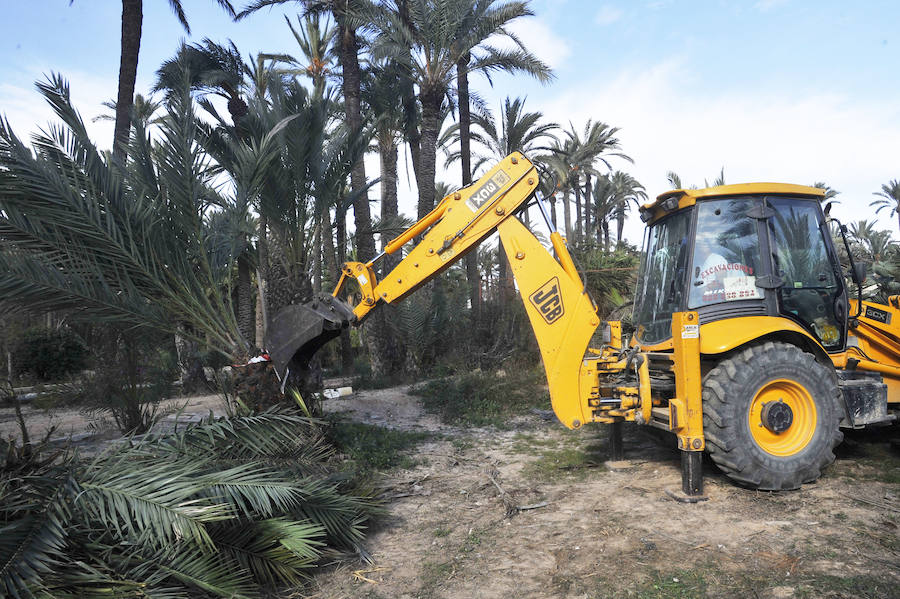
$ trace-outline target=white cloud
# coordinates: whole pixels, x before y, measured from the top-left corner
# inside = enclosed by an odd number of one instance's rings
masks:
[[[13,80],[0,83],[0,111],[23,142],[29,143],[31,134],[47,128],[49,122],[59,123],[59,119],[34,86],[33,81],[44,81],[47,77],[38,69],[22,70]],[[116,83],[87,73],[70,71],[62,74],[69,84],[73,104],[80,113],[92,140],[102,149],[108,149],[111,145],[114,127],[112,121],[92,121],[93,117],[111,112],[100,104],[114,98],[116,93]]]
[[[890,103],[874,99],[851,99],[839,93],[777,93],[754,90],[753,84],[736,91],[720,91],[696,83],[683,62],[673,58],[650,69],[630,68],[621,70],[619,76],[601,83],[586,81],[561,92],[551,103],[531,108],[542,110],[549,119],[571,119],[578,127],[589,118],[619,127],[623,150],[635,160],[634,166],[621,161],[617,167],[638,177],[652,197],[668,189],[665,175],[670,169],[678,173],[686,184],[703,185],[704,178],[712,180],[724,165],[726,182],[775,181],[805,184],[821,181],[842,192],[834,213],[844,220],[874,217],[868,205],[881,184],[896,176],[896,159],[900,143],[900,109]],[[635,214],[625,231],[630,240],[640,240],[641,226]],[[882,226],[893,227],[893,221],[882,219]]]
[[[612,5],[606,4],[600,8],[595,17],[595,22],[600,25],[605,26],[610,25],[621,19],[624,14],[622,10]]]
[[[557,69],[564,64],[571,54],[571,46],[542,21],[534,18],[526,18],[513,21],[509,28],[524,44],[527,49],[552,68]],[[501,45],[508,47],[511,42],[505,41]]]

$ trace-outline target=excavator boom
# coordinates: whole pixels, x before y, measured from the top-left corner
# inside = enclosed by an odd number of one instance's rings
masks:
[[[322,295],[305,304],[288,306],[270,321],[267,336],[269,354],[280,377],[284,378],[290,370],[301,370],[320,347],[340,334],[341,329],[362,323],[369,313],[380,305],[398,302],[450,267],[494,232],[498,231],[539,344],[550,387],[553,408],[562,422],[570,427],[578,427],[589,419],[590,409],[586,399],[592,392],[582,386],[596,386],[596,369],[582,373],[582,362],[590,339],[599,322],[594,304],[588,295],[560,234],[556,231],[536,190],[540,180],[533,164],[518,152],[508,155],[475,183],[443,198],[431,212],[385,246],[384,252],[370,262],[348,262],[343,265],[340,279],[331,295]],[[514,215],[532,196],[536,197],[550,231],[555,258]],[[409,242],[415,243],[403,259],[379,281],[374,268],[385,255],[394,254]],[[361,296],[354,307],[341,299],[346,283],[352,279],[357,283]]]

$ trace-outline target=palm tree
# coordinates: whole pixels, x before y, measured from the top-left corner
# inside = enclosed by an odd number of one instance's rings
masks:
[[[285,15],[285,20],[299,46],[305,58],[305,65],[294,60],[294,64],[300,64],[302,71],[313,83],[316,94],[320,95],[324,93],[327,79],[332,73],[333,65],[336,59],[336,55],[333,42],[336,35],[336,29],[321,21],[321,15],[317,13],[311,13],[300,23],[300,33],[295,29],[289,18]]]
[[[855,242],[854,247],[854,257],[873,263],[881,262],[886,259],[896,246],[889,231],[875,229],[875,224],[864,219],[850,223],[849,227],[851,236]]]
[[[435,164],[442,103],[450,90],[457,67],[466,56],[471,54],[467,71],[489,74],[496,71],[528,73],[542,81],[550,81],[550,68],[520,46],[512,50],[499,49],[484,42],[494,34],[509,35],[504,27],[515,18],[532,14],[525,2],[508,2],[498,3],[494,0],[410,0],[404,4],[404,11],[383,9],[370,13],[377,34],[370,51],[376,59],[391,59],[406,67],[419,90],[418,97],[421,110],[419,170],[417,176],[419,194],[418,217],[423,218],[434,206]]]
[[[896,214],[898,219],[898,223],[900,223],[900,180],[892,180],[888,183],[882,185],[881,190],[872,194],[883,198],[870,203],[870,206],[877,206],[876,213],[879,213],[883,208],[888,208],[891,214]]]
[[[604,251],[608,251],[610,245],[609,222],[614,217],[621,202],[617,196],[615,187],[610,175],[599,175],[594,183],[593,190],[593,221],[597,227],[596,232],[598,242],[602,242]]]
[[[476,161],[473,170],[478,171],[483,164],[496,162],[514,151],[518,151],[528,154],[548,148],[538,145],[542,140],[553,139],[553,131],[559,127],[553,123],[539,124],[543,114],[539,112],[524,113],[524,99],[518,98],[512,100],[507,96],[501,109],[499,123],[495,122],[489,114],[476,114],[473,124],[477,131],[471,135],[472,139],[487,150],[486,154],[475,154]],[[463,142],[464,134],[462,122],[447,131],[452,140],[459,141],[459,150],[449,154],[447,160],[449,164],[457,159],[464,160],[466,156]],[[500,275],[501,285],[508,280],[508,260],[502,247],[499,250]],[[507,285],[503,290],[504,297],[509,294],[511,285]],[[472,290],[477,293],[477,287],[473,285]],[[476,300],[472,299],[472,305],[476,307]]]
[[[621,244],[625,217],[630,203],[638,204],[642,199],[646,199],[647,195],[642,185],[630,175],[619,170],[609,175],[602,175],[597,178],[593,188],[593,211],[596,224],[598,241],[602,241],[604,250],[608,251],[610,245],[609,222],[614,219],[617,221],[617,244]]]
[[[823,182],[816,182],[811,186],[819,189],[823,189],[825,191],[825,195],[823,196],[822,201],[826,201],[832,199],[841,193],[840,192],[832,188]]]
[[[457,78],[457,95],[459,111],[459,135],[462,176],[461,180],[464,187],[472,184],[471,130],[471,118],[469,84],[469,64],[472,58],[472,51],[477,46],[483,45],[488,37],[495,34],[506,34],[504,27],[514,19],[516,9],[523,15],[527,10],[527,4],[523,3],[518,7],[512,6],[513,11],[506,16],[496,20],[496,29],[486,35],[480,34],[481,39],[475,39],[468,42],[471,46],[459,57],[456,67]],[[480,309],[479,276],[475,254],[469,254],[465,260],[467,278],[470,288],[470,299],[476,323],[478,321]],[[483,1],[484,9],[474,6],[478,0],[468,0],[472,5],[468,16],[471,20],[467,29],[473,29],[476,25],[476,19],[484,18],[484,12],[495,0]],[[505,265],[506,257],[501,255],[501,262]],[[517,41],[520,48],[526,50],[523,44]],[[514,40],[518,40],[514,36],[510,36]]]
[[[495,121],[490,114],[476,114],[472,122],[476,130],[471,136],[473,141],[484,148],[487,152],[477,152],[472,156],[476,160],[472,171],[477,172],[483,165],[493,163],[514,151],[518,151],[530,156],[540,151],[548,151],[553,148],[542,143],[556,140],[554,133],[560,127],[555,123],[540,123],[544,115],[540,112],[524,112],[525,99],[519,98],[511,99],[507,97],[502,105],[499,118]],[[462,141],[461,127],[455,125],[448,131],[451,141]],[[462,158],[462,152],[458,150],[449,154],[447,160],[448,164]]]
[[[262,9],[291,2],[300,4],[306,7],[310,13],[329,12],[337,25],[337,53],[342,72],[341,78],[347,126],[351,137],[358,138],[364,134],[364,123],[361,110],[362,86],[362,73],[359,61],[360,44],[357,33],[364,0],[253,0],[235,17],[238,21]],[[357,259],[364,262],[375,257],[375,246],[367,190],[369,185],[366,176],[364,162],[361,155],[352,169],[351,182],[356,232]]]
[[[667,180],[669,184],[673,190],[684,189],[681,178],[675,171],[668,171],[666,175]]]
[[[122,11],[121,48],[113,148],[113,155],[120,161],[124,160],[129,139],[132,107],[141,40],[143,13],[143,0],[122,0]],[[180,0],[168,0],[169,4],[185,31],[190,35],[190,28]],[[229,0],[215,0],[217,4],[231,16],[236,15]]]
[[[631,203],[640,206],[641,200],[647,200],[648,197],[644,186],[630,175],[620,171],[615,171],[612,176],[611,179],[614,190],[619,203],[615,211],[615,216],[617,223],[617,245],[623,244],[623,233],[626,213]]]
[[[725,185],[724,166],[722,166],[719,174],[713,181],[711,185],[708,180],[704,179],[704,187],[713,187]]]
[[[386,225],[390,226],[390,221],[396,221],[399,215],[397,183],[398,146],[402,137],[403,125],[403,109],[401,99],[397,92],[403,77],[402,69],[394,62],[388,62],[383,65],[373,65],[365,75],[363,90],[363,97],[366,105],[374,117],[374,135],[381,164],[381,216],[382,226]],[[390,239],[392,230],[381,233],[382,250]],[[392,256],[385,258],[391,266],[396,264],[396,258]]]
[[[577,179],[568,159],[568,151],[565,141],[554,139],[549,154],[537,157],[537,161],[551,174],[552,189],[547,189],[550,198],[552,222],[557,227],[557,219],[556,208],[557,196],[561,191],[564,210],[565,225],[563,229],[568,240],[573,241],[570,214],[570,195],[573,188],[573,181]]]
[[[865,219],[850,223],[849,227],[851,235],[860,243],[864,243],[875,231],[875,222],[870,223],[868,220]]]
[[[575,240],[581,240],[582,196],[584,200],[584,229],[585,233],[591,230],[592,209],[590,211],[592,189],[591,182],[592,176],[599,174],[594,165],[599,161],[609,169],[613,168],[607,158],[617,157],[632,162],[631,158],[620,151],[620,142],[615,136],[619,129],[598,121],[588,120],[580,134],[570,122],[570,128],[566,133],[568,139],[554,151],[560,154],[572,173],[568,180],[575,195],[576,215]]]
[[[136,94],[133,101],[131,118],[132,122],[139,121],[145,129],[150,125],[155,125],[159,123],[159,119],[154,116],[157,111],[161,108],[162,102],[154,100],[152,96],[146,97],[140,94]],[[92,119],[93,122],[104,121],[115,121],[116,107],[115,101],[106,101],[101,104],[110,109],[113,114],[102,114],[97,116]]]
[[[197,92],[202,96],[209,94],[218,96],[227,100],[227,108],[232,118],[233,124],[237,126],[241,118],[247,114],[248,108],[244,96],[246,85],[244,80],[253,74],[250,68],[244,62],[236,46],[229,39],[228,46],[218,44],[205,38],[202,43],[191,45],[182,44],[174,58],[164,61],[157,71],[157,80],[153,88],[154,92],[181,88],[186,78],[192,91]]]
[[[137,328],[146,327],[175,334],[186,320],[192,325],[191,335],[235,360],[245,359],[252,346],[240,333],[228,290],[229,269],[218,267],[204,244],[205,215],[218,197],[211,185],[216,170],[196,143],[201,134],[187,86],[166,97],[166,114],[159,125],[160,139],[153,147],[140,122],[136,122],[130,150],[132,165],[126,170],[106,161],[88,137],[83,122],[71,103],[68,84],[56,75],[38,87],[65,125],[35,139],[34,156],[5,123],[0,129],[0,167],[5,173],[0,196],[0,233],[5,245],[0,257],[0,296],[4,304],[66,313],[70,319],[109,322]],[[246,158],[251,162],[264,162],[274,149],[271,141]]]

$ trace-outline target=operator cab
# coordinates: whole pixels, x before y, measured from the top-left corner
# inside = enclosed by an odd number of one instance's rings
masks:
[[[697,311],[701,323],[744,316],[779,316],[791,319],[813,335],[829,353],[843,350],[846,341],[848,302],[840,266],[820,203],[825,191],[817,188],[785,184],[753,183],[694,190],[673,190],[641,208],[641,218],[648,223],[634,311],[635,339],[644,349],[665,344],[671,337],[672,312]]]

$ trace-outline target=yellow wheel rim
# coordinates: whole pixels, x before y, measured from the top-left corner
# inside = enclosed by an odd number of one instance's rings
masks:
[[[795,381],[784,379],[779,379],[767,383],[758,390],[751,403],[748,418],[749,429],[754,440],[761,449],[770,454],[781,457],[794,455],[802,451],[812,439],[816,428],[817,416],[816,405],[809,391],[801,384]],[[780,431],[789,417],[789,424]],[[774,417],[773,412],[781,418]]]

